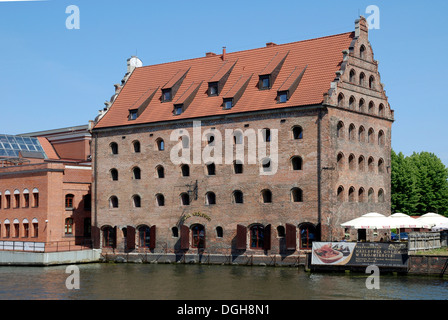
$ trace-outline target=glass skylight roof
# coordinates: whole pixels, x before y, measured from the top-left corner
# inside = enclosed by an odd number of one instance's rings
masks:
[[[45,153],[42,147],[37,138],[33,137],[25,137],[9,135],[0,135],[0,157],[19,157],[19,151],[34,152],[38,152],[42,154],[46,158],[47,158]]]

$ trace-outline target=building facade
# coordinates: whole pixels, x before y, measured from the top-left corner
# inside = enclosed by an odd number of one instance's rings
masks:
[[[340,227],[343,222],[369,212],[390,213],[390,156],[393,113],[388,103],[369,41],[366,20],[361,17],[356,23],[354,32],[281,45],[268,43],[265,48],[222,54],[207,53],[205,57],[133,69],[111,105],[98,118],[92,131],[92,148],[94,185],[92,189],[93,203],[92,230],[96,245],[106,251],[131,252],[203,252],[223,254],[296,254],[311,248],[312,241],[356,237]]]
[[[1,149],[5,154],[1,157],[0,181],[0,249],[4,250],[33,251],[58,251],[75,249],[79,246],[86,246],[91,245],[91,186],[92,176],[91,163],[85,150],[90,150],[90,143],[88,126],[81,126],[76,128],[66,128],[42,132],[38,132],[14,136],[0,135]],[[56,134],[59,138],[53,138]]]

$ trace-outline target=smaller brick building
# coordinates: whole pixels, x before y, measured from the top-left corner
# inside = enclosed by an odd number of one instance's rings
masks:
[[[26,134],[14,136],[8,135],[0,135],[0,250],[37,251],[56,251],[77,249],[79,245],[90,245],[91,207],[91,189],[90,136],[87,125],[73,128],[67,128]]]

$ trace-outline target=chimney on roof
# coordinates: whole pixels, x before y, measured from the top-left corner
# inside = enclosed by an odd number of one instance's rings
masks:
[[[277,46],[277,44],[272,42],[268,42],[267,44],[266,42],[266,47],[272,47]]]
[[[209,57],[216,56],[216,53],[211,52],[207,52],[206,55],[206,57]]]
[[[360,16],[360,18],[356,20],[355,21],[355,37],[358,38],[363,38],[368,39],[368,24],[366,18],[362,16]]]
[[[223,57],[221,57],[224,62],[226,59],[226,47],[223,47],[222,56]]]

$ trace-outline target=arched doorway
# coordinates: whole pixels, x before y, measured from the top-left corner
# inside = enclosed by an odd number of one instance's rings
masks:
[[[300,225],[299,224],[300,236],[300,249],[308,250],[312,249],[312,242],[317,239],[316,238],[317,233],[316,228],[313,224],[309,223],[304,223]]]
[[[206,237],[205,228],[202,224],[196,224],[191,227],[192,237],[192,247],[195,248],[201,249],[205,248],[206,241]]]

